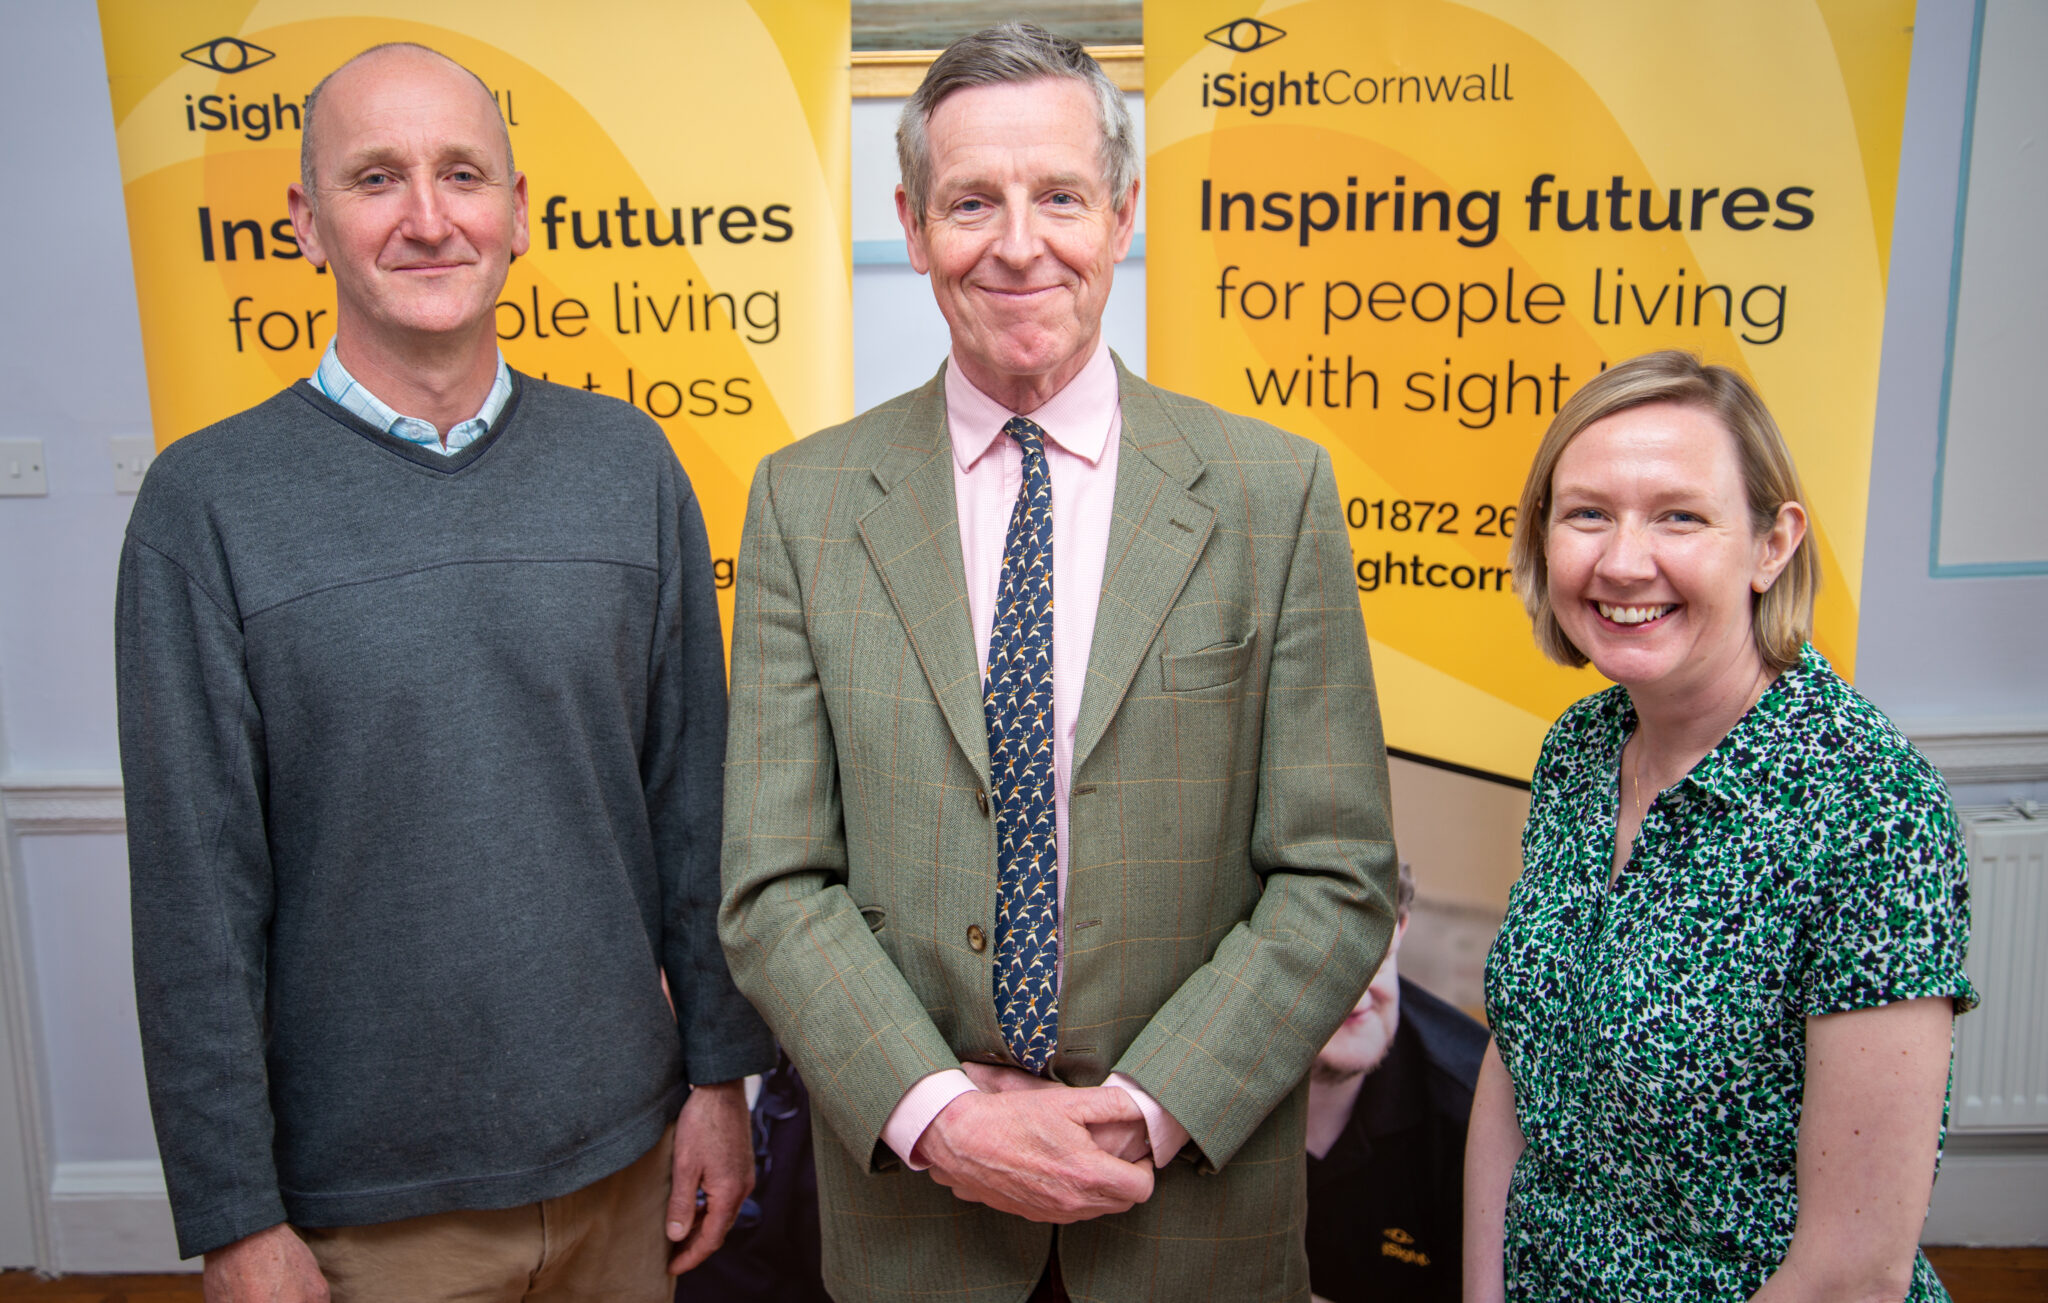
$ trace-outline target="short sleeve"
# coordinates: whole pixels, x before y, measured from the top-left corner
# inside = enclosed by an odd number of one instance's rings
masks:
[[[1867,1008],[1916,998],[1951,996],[1958,1014],[1974,1008],[1979,1000],[1964,971],[1970,926],[1966,859],[1959,825],[1945,786],[1925,760],[1909,750],[1875,764],[1857,767],[1829,825],[1807,929],[1798,999],[1801,1013],[1810,1016]]]

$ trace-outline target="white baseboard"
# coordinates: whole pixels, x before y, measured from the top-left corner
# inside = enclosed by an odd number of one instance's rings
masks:
[[[2041,1137],[2014,1137],[2012,1150],[1998,1153],[1998,1142],[1991,1137],[1951,1137],[1949,1151],[1944,1155],[1921,1244],[1979,1247],[2048,1246],[2048,1220],[2042,1213],[2048,1206],[2048,1148]]]
[[[200,1262],[181,1260],[177,1253],[173,1223],[161,1170],[155,1161],[65,1162],[57,1165],[51,1186],[49,1206],[57,1273],[113,1273],[136,1274],[197,1271]]]
[[[51,1222],[57,1257],[53,1270],[62,1273],[160,1273],[197,1271],[200,1262],[177,1257],[171,1216],[159,1166],[153,1162],[73,1162],[58,1165],[50,1194]],[[2048,1245],[2048,1224],[2039,1213],[2048,1203],[2048,1149],[2038,1137],[2014,1138],[2015,1152],[1999,1152],[2001,1141],[1987,1137],[1956,1137],[1945,1157],[1921,1240],[1922,1244],[2000,1247]]]

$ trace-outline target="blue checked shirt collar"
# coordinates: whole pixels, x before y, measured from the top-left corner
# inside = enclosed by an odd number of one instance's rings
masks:
[[[509,368],[500,352],[494,382],[476,416],[451,428],[444,444],[433,423],[396,412],[353,378],[340,361],[332,339],[313,377],[313,384],[328,398],[372,426],[395,437],[447,455],[457,453],[488,431],[508,402],[512,389]]]

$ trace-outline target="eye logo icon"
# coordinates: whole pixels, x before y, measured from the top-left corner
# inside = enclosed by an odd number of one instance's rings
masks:
[[[224,74],[238,73],[267,62],[277,56],[273,52],[258,45],[230,36],[224,36],[199,44],[181,53],[181,57],[202,67]]]
[[[1244,17],[1218,27],[1205,34],[1205,39],[1224,48],[1240,53],[1248,53],[1274,43],[1288,35],[1283,29],[1250,17]]]

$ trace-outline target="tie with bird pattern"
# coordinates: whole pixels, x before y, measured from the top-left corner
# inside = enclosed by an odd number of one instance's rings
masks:
[[[1058,912],[1053,727],[1053,552],[1052,499],[1042,428],[1022,417],[1012,417],[1002,429],[1023,451],[1022,485],[1007,530],[989,650],[984,706],[989,742],[999,878],[994,996],[1000,1026],[1014,1058],[1027,1070],[1041,1075],[1057,1041]]]

